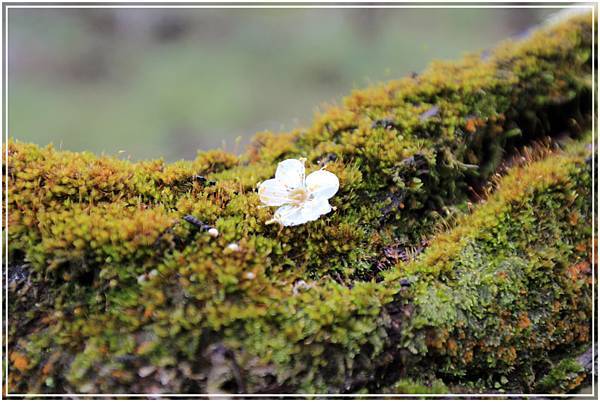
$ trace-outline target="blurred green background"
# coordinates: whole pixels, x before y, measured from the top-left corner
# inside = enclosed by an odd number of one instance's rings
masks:
[[[489,48],[502,39],[517,35],[543,20],[555,10],[545,9],[10,9],[8,13],[8,98],[9,136],[43,145],[50,143],[67,150],[114,154],[134,160],[163,157],[168,161],[193,158],[198,150],[220,147],[240,153],[255,132],[265,130],[280,131],[308,125],[317,108],[337,102],[354,88],[420,71],[433,59],[453,59],[466,52]]]

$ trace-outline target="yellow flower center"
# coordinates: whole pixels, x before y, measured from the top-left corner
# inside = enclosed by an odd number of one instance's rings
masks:
[[[299,205],[303,203],[307,200],[308,196],[308,192],[303,188],[299,188],[294,190],[290,193],[289,197],[292,201],[293,204]]]

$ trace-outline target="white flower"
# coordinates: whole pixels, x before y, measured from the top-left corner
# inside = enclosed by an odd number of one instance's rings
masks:
[[[322,215],[329,213],[332,209],[328,201],[339,190],[339,181],[336,175],[328,171],[322,169],[314,172],[305,177],[305,171],[304,160],[288,159],[279,163],[276,171],[275,178],[263,182],[259,185],[258,192],[261,202],[269,206],[279,206],[272,220],[267,223],[276,222],[284,226],[293,226],[316,220]]]

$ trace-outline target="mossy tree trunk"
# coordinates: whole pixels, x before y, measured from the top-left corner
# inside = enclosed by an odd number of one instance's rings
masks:
[[[580,363],[568,357],[590,343],[592,302],[591,161],[588,148],[591,102],[591,16],[584,15],[541,29],[523,41],[505,43],[489,56],[472,55],[457,63],[435,63],[421,75],[354,92],[343,104],[318,116],[310,129],[278,134],[258,134],[248,152],[239,157],[219,151],[200,153],[195,161],[166,164],[160,161],[134,163],[85,153],[71,153],[10,141],[3,178],[9,189],[9,267],[8,296],[9,320],[8,392],[247,393],[390,393],[509,391],[514,392],[559,392],[575,388],[585,375]],[[299,227],[280,228],[265,224],[273,212],[260,207],[255,184],[272,176],[278,161],[305,156],[310,171],[325,165],[340,178],[341,190],[331,201],[335,212]],[[578,140],[548,144],[514,154],[523,145],[565,133]],[[182,219],[187,214],[220,231],[218,238]]]

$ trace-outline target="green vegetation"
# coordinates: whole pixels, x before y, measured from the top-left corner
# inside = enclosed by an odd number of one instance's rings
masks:
[[[436,63],[421,75],[354,92],[343,104],[317,116],[312,128],[283,134],[259,133],[247,153],[238,157],[219,151],[200,153],[194,161],[166,164],[160,161],[134,163],[83,153],[71,153],[10,141],[4,179],[9,187],[9,392],[320,392],[417,392],[450,390],[528,392],[581,381],[565,363],[552,364],[566,349],[588,343],[591,332],[591,172],[587,147],[591,88],[591,18],[588,14],[539,31],[523,42],[504,43],[486,59],[474,54],[457,63]],[[255,190],[257,182],[271,177],[279,160],[306,156],[309,170],[325,165],[340,178],[341,190],[331,201],[336,211],[301,227],[280,228],[265,224],[273,212],[261,207]],[[501,167],[505,155],[516,147],[564,131],[579,139],[562,150],[529,151]],[[217,238],[181,219],[188,214],[219,230]],[[468,196],[487,193],[487,198],[473,208]],[[508,170],[503,178],[490,180],[493,174]],[[226,247],[234,241],[240,250]]]
[[[562,360],[552,368],[550,372],[539,382],[538,389],[539,392],[552,393],[565,393],[578,386],[586,377],[586,373],[584,369],[576,360],[569,358]]]

